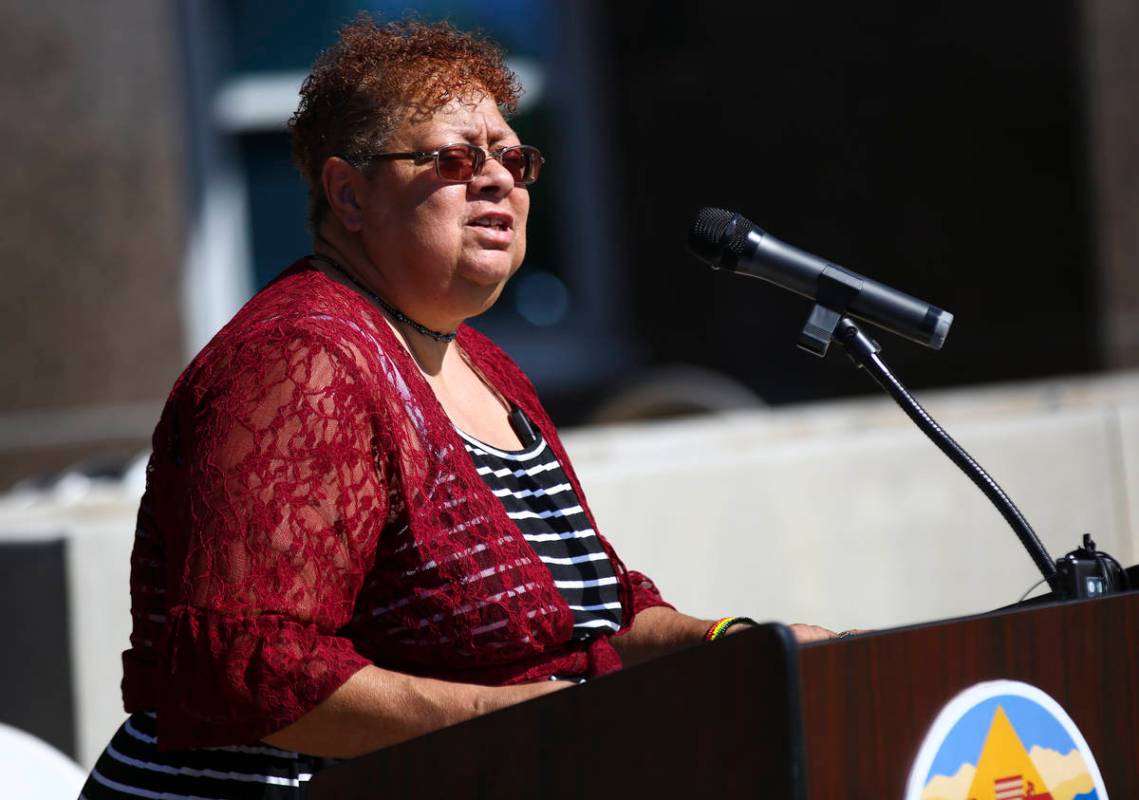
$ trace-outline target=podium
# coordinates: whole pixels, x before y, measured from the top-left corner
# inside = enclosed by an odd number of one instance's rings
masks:
[[[1087,741],[1111,798],[1139,798],[1139,670],[1134,664],[1139,647],[1139,591],[1094,600],[1036,606],[798,646],[784,626],[771,624],[683,651],[342,763],[316,774],[306,793],[316,800],[363,798],[696,798],[784,798],[798,800],[842,798],[902,798],[917,751],[939,711],[966,687],[1005,678],[1040,688],[1063,706]]]

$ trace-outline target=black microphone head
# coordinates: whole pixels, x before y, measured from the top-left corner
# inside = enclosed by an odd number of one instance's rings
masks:
[[[753,230],[760,230],[752,222],[739,214],[722,209],[706,207],[700,210],[689,232],[688,245],[691,252],[716,268],[724,267],[733,268],[739,257],[744,251],[748,235]]]

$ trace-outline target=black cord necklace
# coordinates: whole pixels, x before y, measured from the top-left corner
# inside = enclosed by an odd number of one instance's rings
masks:
[[[455,340],[457,332],[444,333],[430,329],[407,316],[362,284],[352,275],[333,259],[322,254],[312,254],[308,258],[327,264],[349,280],[355,287],[378,304],[389,314],[398,321],[409,326],[419,333],[436,341],[448,343]]]

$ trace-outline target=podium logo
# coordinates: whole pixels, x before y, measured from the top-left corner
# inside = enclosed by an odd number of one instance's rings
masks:
[[[1109,800],[1098,767],[1086,742],[1070,717],[1053,698],[1032,685],[1011,681],[995,681],[974,685],[954,698],[938,715],[926,736],[910,773],[904,800]]]

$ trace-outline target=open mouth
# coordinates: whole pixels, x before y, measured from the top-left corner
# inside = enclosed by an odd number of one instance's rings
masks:
[[[475,227],[489,228],[494,230],[505,231],[511,230],[512,226],[512,220],[509,215],[505,214],[494,213],[482,215],[471,220],[468,225]]]

